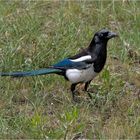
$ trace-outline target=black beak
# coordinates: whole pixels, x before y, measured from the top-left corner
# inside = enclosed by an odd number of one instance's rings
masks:
[[[110,39],[114,37],[118,37],[118,34],[114,32],[111,32],[111,30],[108,34],[107,38]]]

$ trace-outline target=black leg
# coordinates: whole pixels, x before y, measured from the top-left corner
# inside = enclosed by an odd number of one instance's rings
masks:
[[[85,90],[86,92],[91,81],[89,81],[85,83],[84,91]],[[92,97],[89,92],[87,92],[89,97],[90,97],[91,100],[92,98]]]
[[[91,81],[89,81],[85,83],[84,91],[85,90],[86,92]]]
[[[72,84],[71,87],[72,97],[75,102],[75,88],[77,84]]]

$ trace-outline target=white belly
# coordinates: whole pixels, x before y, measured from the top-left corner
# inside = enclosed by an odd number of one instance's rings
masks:
[[[84,83],[93,79],[98,73],[94,72],[93,67],[93,65],[92,65],[87,69],[80,70],[76,69],[68,69],[66,72],[66,76],[70,82],[71,81],[73,83],[75,83],[84,82]]]

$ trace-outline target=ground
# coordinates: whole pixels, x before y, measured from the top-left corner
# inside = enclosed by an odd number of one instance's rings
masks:
[[[56,75],[52,75],[33,77],[20,78],[0,77],[0,139],[6,139],[11,138],[15,139],[19,138],[25,139],[38,138],[61,139],[59,138],[68,139],[140,139],[140,52],[139,41],[140,31],[139,27],[140,19],[140,2],[135,0],[131,1],[126,0],[120,1],[56,1],[0,1],[0,71],[6,72],[9,71],[24,71],[46,67],[57,62],[62,59],[77,53],[82,49],[88,46],[95,32],[105,27],[119,34],[119,38],[110,40],[108,44],[108,56],[105,68],[90,84],[89,91],[94,99],[90,100],[86,93],[82,91],[82,86],[77,87],[81,95],[77,95],[80,101],[78,104],[71,101],[70,83],[66,81],[61,77]]]

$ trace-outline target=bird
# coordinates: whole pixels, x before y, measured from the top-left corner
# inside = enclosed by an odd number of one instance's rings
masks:
[[[1,72],[0,75],[1,76],[23,77],[29,76],[33,76],[51,74],[57,74],[64,77],[67,80],[71,82],[71,86],[70,89],[72,94],[72,98],[75,102],[76,101],[75,96],[76,90],[76,86],[81,83],[84,84],[84,91],[88,93],[89,97],[92,98],[92,97],[89,92],[87,92],[89,86],[91,82],[102,70],[103,69],[106,62],[107,56],[107,44],[110,39],[118,36],[118,34],[105,28],[103,28],[96,32],[95,33],[92,39],[87,48],[84,49],[77,54],[71,57],[66,58],[59,62],[48,67],[36,70],[27,71],[21,72]]]

